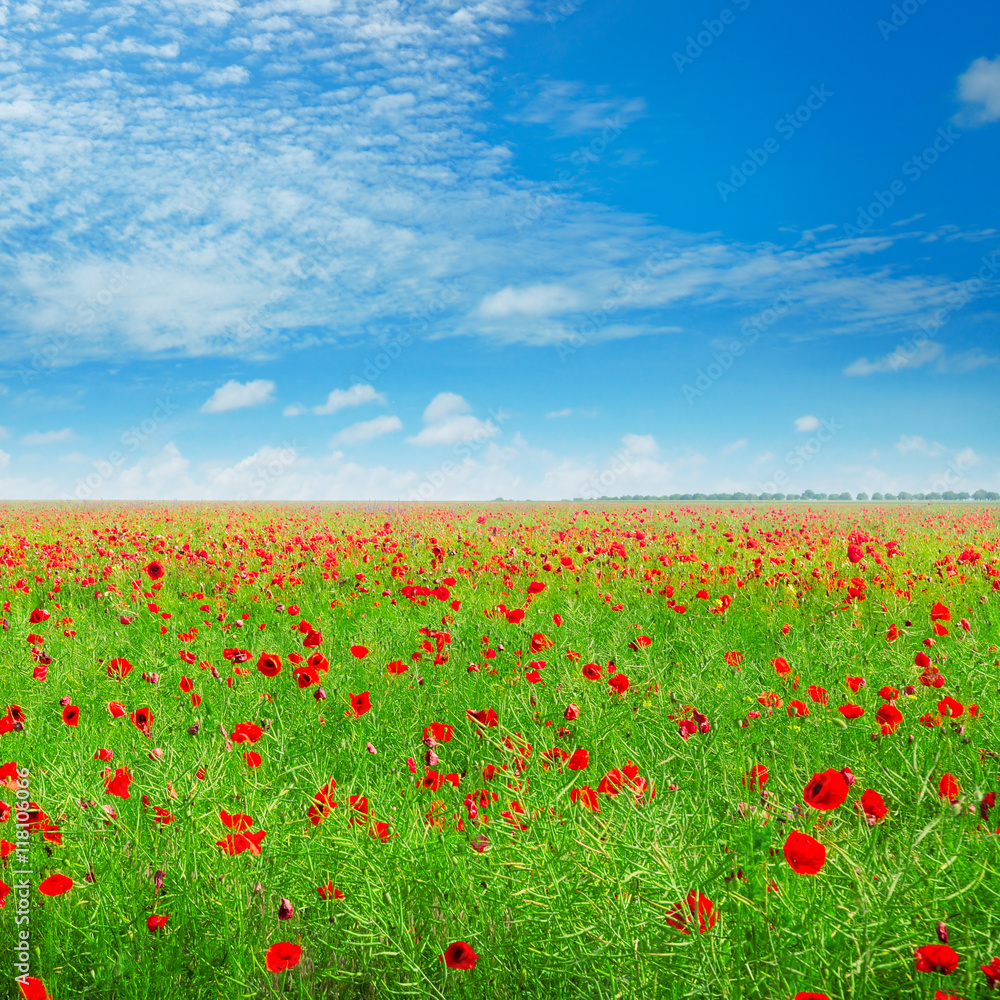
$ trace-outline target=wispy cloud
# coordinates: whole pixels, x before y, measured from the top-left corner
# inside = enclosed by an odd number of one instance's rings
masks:
[[[218,413],[260,405],[272,401],[276,383],[266,380],[256,380],[245,383],[231,380],[216,390],[200,409],[204,413]]]
[[[722,450],[721,454],[725,457],[732,455],[746,446],[748,442],[746,438],[741,438],[725,446]]]
[[[946,451],[945,447],[938,442],[928,443],[925,438],[919,435],[910,435],[902,434],[894,446],[899,453],[906,455],[917,455],[927,457],[937,457]]]
[[[366,443],[403,428],[402,421],[396,416],[383,415],[368,421],[355,423],[336,434],[331,441],[331,445],[353,446]]]
[[[866,376],[877,374],[893,373],[923,367],[941,356],[944,349],[942,344],[929,340],[910,348],[899,346],[893,351],[881,358],[871,361],[866,357],[859,358],[844,369],[843,374],[849,376]]]
[[[606,87],[589,96],[583,83],[575,81],[546,80],[541,83],[538,93],[525,102],[519,110],[509,116],[510,120],[525,123],[550,126],[557,136],[573,136],[601,130],[610,124],[617,128],[623,128],[644,115],[647,107],[645,99],[641,97],[626,99],[609,96]]]
[[[21,443],[28,446],[42,446],[74,440],[78,437],[71,428],[67,427],[57,430],[42,432],[32,432],[25,435],[21,438]]]
[[[800,432],[807,432],[819,428],[820,424],[820,420],[816,417],[812,415],[806,415],[795,419],[795,429]]]

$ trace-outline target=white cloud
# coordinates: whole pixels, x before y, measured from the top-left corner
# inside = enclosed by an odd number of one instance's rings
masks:
[[[489,420],[483,421],[469,414],[471,407],[462,396],[448,391],[437,394],[425,410],[423,417],[425,426],[417,435],[406,439],[408,443],[420,446],[450,445],[469,441],[484,442],[500,433],[499,427]]]
[[[266,380],[256,380],[245,383],[231,380],[216,390],[200,409],[204,413],[218,413],[260,405],[272,401],[276,383]]]
[[[977,58],[958,79],[958,97],[966,105],[956,118],[962,124],[969,126],[976,126],[1000,120],[1000,55],[991,60],[985,57]]]
[[[545,415],[549,419],[556,419],[567,418],[573,415],[574,411],[571,407],[559,410],[550,412]]]
[[[940,357],[944,349],[940,343],[927,340],[908,346],[898,345],[894,351],[872,362],[866,357],[860,358],[849,365],[843,370],[843,374],[849,376],[868,376],[874,374],[897,372],[921,367]]]
[[[282,412],[283,416],[290,417],[298,416],[308,412],[307,408],[297,404],[291,404],[293,405],[286,406]]]
[[[30,446],[42,446],[65,441],[75,440],[77,436],[72,429],[67,427],[59,430],[44,432],[32,432],[26,435],[21,438],[21,443]]]
[[[10,434],[9,430],[6,427],[0,426],[0,440],[3,440],[9,438]]]
[[[929,444],[923,436],[901,434],[900,438],[895,445],[896,450],[902,454],[912,454],[929,457],[935,457],[941,455],[945,450],[944,446],[937,442]]]
[[[346,390],[335,389],[329,393],[327,400],[324,404],[313,407],[313,413],[319,415],[329,415],[337,412],[342,409],[374,402],[385,404],[386,400],[383,394],[376,392],[372,386],[368,384],[356,383]]]
[[[739,439],[725,446],[722,450],[722,454],[724,457],[728,457],[746,446],[748,442],[747,439]]]
[[[396,416],[387,416],[383,415],[368,421],[355,423],[336,434],[331,440],[331,445],[342,445],[351,446],[366,443],[385,435],[402,429],[403,425],[400,419]]]
[[[547,316],[556,313],[563,313],[578,308],[581,302],[580,296],[565,286],[536,284],[522,288],[506,287],[495,293],[485,296],[480,304],[479,311],[482,316],[489,318],[506,318],[514,316],[529,317]]]
[[[798,432],[806,432],[818,429],[820,426],[820,420],[816,417],[812,415],[807,415],[799,417],[795,421],[795,427]]]
[[[5,471],[9,465],[10,459],[11,458],[10,454],[0,449],[0,471]]]
[[[630,433],[623,436],[622,442],[629,455],[640,457],[649,457],[657,455],[660,449],[653,435],[638,435]]]
[[[209,70],[200,79],[209,86],[241,85],[247,83],[250,77],[249,71],[244,67],[236,65]]]
[[[963,468],[979,465],[981,461],[981,458],[971,447],[967,447],[957,453],[954,460],[956,465]]]

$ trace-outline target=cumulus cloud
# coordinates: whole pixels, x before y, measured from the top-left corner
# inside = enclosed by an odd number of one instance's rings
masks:
[[[249,71],[244,67],[235,65],[222,68],[217,68],[207,71],[201,78],[202,82],[213,87],[233,85],[241,85],[247,83],[250,77]]]
[[[25,435],[21,438],[21,443],[30,446],[42,446],[66,441],[75,440],[77,436],[71,428],[68,427],[57,430],[42,432],[32,432]]]
[[[331,440],[331,446],[338,445],[352,446],[369,442],[385,435],[402,429],[403,425],[400,419],[396,416],[387,416],[383,415],[368,421],[355,423],[336,434]]]
[[[547,316],[556,313],[563,313],[578,308],[581,302],[580,296],[570,289],[562,285],[535,284],[521,288],[506,287],[483,298],[479,308],[480,315],[489,318],[505,318],[514,316],[531,317]]]
[[[276,383],[266,380],[256,380],[245,383],[231,380],[216,390],[200,409],[204,413],[218,413],[260,405],[272,401]]]
[[[1000,120],[1000,55],[992,59],[981,57],[977,58],[958,79],[958,96],[965,106],[956,118],[959,123],[969,126],[976,126]]]
[[[313,413],[319,415],[329,415],[349,407],[353,407],[373,402],[384,404],[386,400],[383,394],[379,393],[369,384],[356,383],[346,390],[337,389],[330,392],[325,403],[318,406],[313,407]]]
[[[816,417],[812,415],[807,415],[799,417],[795,421],[795,427],[798,432],[806,432],[818,429],[820,426],[820,420]]]
[[[437,394],[423,413],[424,428],[416,435],[406,439],[408,443],[420,446],[451,445],[469,441],[483,442],[499,434],[500,428],[489,420],[483,421],[470,414],[471,407],[462,396],[448,391]]]

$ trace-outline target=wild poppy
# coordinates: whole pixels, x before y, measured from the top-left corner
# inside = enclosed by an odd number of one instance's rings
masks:
[[[78,726],[80,710],[78,706],[68,705],[63,710],[62,715],[62,719],[65,724],[69,726]]]
[[[865,679],[863,677],[855,676],[848,676],[846,679],[846,683],[855,694],[858,690],[866,685]]]
[[[785,842],[783,850],[786,859],[791,868],[799,874],[812,875],[818,874],[825,864],[826,856],[826,848],[818,841],[812,837],[797,830],[792,830]]]
[[[38,889],[42,894],[50,896],[60,895],[72,888],[73,884],[72,879],[62,874],[57,873],[50,876],[45,879],[39,884]]]
[[[253,723],[241,722],[236,725],[229,737],[234,743],[247,742],[251,744],[255,743],[262,737],[263,731],[260,726]]]
[[[600,812],[597,795],[594,789],[589,786],[585,785],[578,788],[573,788],[570,793],[570,800],[574,803],[581,801],[588,808],[595,812]]]
[[[156,581],[162,579],[165,574],[165,569],[162,563],[155,559],[144,567],[145,571],[151,580]]]
[[[153,714],[148,707],[142,707],[130,713],[131,720],[135,726],[143,732],[147,732],[153,721]]]
[[[855,802],[855,808],[863,811],[870,825],[887,815],[888,811],[883,798],[878,793],[871,789],[866,789],[858,802]]]
[[[819,810],[831,810],[841,805],[847,799],[849,788],[848,784],[842,772],[831,768],[821,773],[815,773],[812,779],[806,786],[803,793],[803,798],[807,805]]]
[[[916,948],[914,952],[917,971],[926,972],[936,972],[941,974],[948,975],[955,971],[961,958],[949,945],[939,944],[931,944]]]
[[[686,897],[686,913],[684,904],[672,904],[665,917],[667,923],[687,934],[691,933],[686,925],[697,918],[700,933],[704,933],[716,924],[717,914],[713,902],[699,892],[691,890]]]
[[[36,977],[30,976],[23,978],[18,978],[17,980],[22,1000],[53,1000],[50,994],[48,994],[44,985],[43,981]]]
[[[271,945],[266,954],[265,963],[268,970],[274,973],[280,972],[286,969],[294,968],[300,961],[302,950],[301,946],[288,942],[279,942]]]
[[[942,799],[947,798],[950,802],[954,802],[960,794],[961,788],[958,782],[953,775],[949,773],[944,773],[940,779],[938,789],[938,796]]]
[[[535,632],[532,636],[530,644],[530,650],[532,654],[536,654],[553,646],[553,641],[544,634]]]
[[[127,767],[118,767],[113,776],[108,776],[105,781],[106,787],[106,794],[112,795],[126,799],[130,797],[129,787],[134,780]],[[110,773],[110,768],[106,769]]]
[[[930,613],[930,617],[932,621],[951,621],[951,616],[950,609],[941,602],[936,602],[933,606]]]
[[[123,678],[134,669],[132,664],[125,658],[115,658],[110,661],[107,666],[107,673],[108,677],[114,677]]]
[[[280,657],[275,654],[261,653],[256,666],[258,671],[268,677],[274,677],[281,671],[282,665]]]
[[[609,686],[615,690],[619,694],[623,694],[629,689],[629,679],[624,673],[618,673],[608,679]]]
[[[603,669],[598,663],[586,663],[582,669],[582,675],[589,680],[595,680],[599,679]]]
[[[589,752],[585,749],[581,748],[577,748],[571,756],[566,766],[570,770],[579,770],[586,769],[589,765]]]
[[[370,692],[366,691],[357,695],[349,693],[351,708],[356,719],[369,711],[371,707],[370,702]]]
[[[424,727],[424,739],[432,738],[440,743],[445,743],[450,741],[452,737],[454,728],[451,724],[431,723],[429,727]]]
[[[450,944],[446,949],[443,955],[438,956],[448,968],[464,970],[473,969],[480,958],[466,941],[458,941]]]
[[[368,648],[362,645],[351,645],[350,650],[351,654],[356,658],[361,659],[365,657],[369,652]]]
[[[744,657],[742,653],[737,651],[729,651],[724,654],[724,660],[727,665],[732,666],[739,666],[742,662]]]
[[[150,915],[146,921],[147,927],[150,933],[154,933],[164,927],[170,915]]]
[[[865,711],[863,707],[855,704],[848,703],[838,707],[838,709],[845,718],[852,719],[860,717],[864,715]]]
[[[790,673],[791,667],[785,658],[781,657],[776,657],[771,660],[771,664],[774,668],[776,673],[780,675],[786,675]]]
[[[401,674],[409,669],[409,665],[400,660],[394,660],[387,664],[386,669],[388,674]]]
[[[829,996],[825,994],[816,992],[806,992],[800,991],[793,996],[793,1000],[830,1000]]]
[[[880,724],[883,735],[891,734],[903,720],[902,713],[890,703],[886,703],[881,706],[876,713],[876,718]]]
[[[946,696],[943,700],[939,702],[937,707],[939,712],[944,716],[950,718],[956,718],[963,714],[964,710],[963,704],[950,696]]]
[[[810,712],[805,703],[799,700],[792,700],[787,707],[787,712],[790,717],[802,717],[809,716]]]
[[[824,689],[815,685],[811,685],[808,689],[808,693],[812,701],[824,705],[828,704],[828,692]]]

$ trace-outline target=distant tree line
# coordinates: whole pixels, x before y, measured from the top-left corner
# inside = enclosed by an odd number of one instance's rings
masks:
[[[973,493],[948,491],[942,492],[918,493],[901,492],[897,494],[875,492],[870,496],[862,491],[853,496],[848,492],[837,494],[806,490],[800,494],[768,493],[676,493],[662,496],[644,495],[630,495],[613,497],[587,498],[579,497],[573,498],[574,502],[598,499],[604,501],[658,501],[662,502],[693,501],[855,501],[971,501],[1000,501],[1000,493],[979,489]]]

